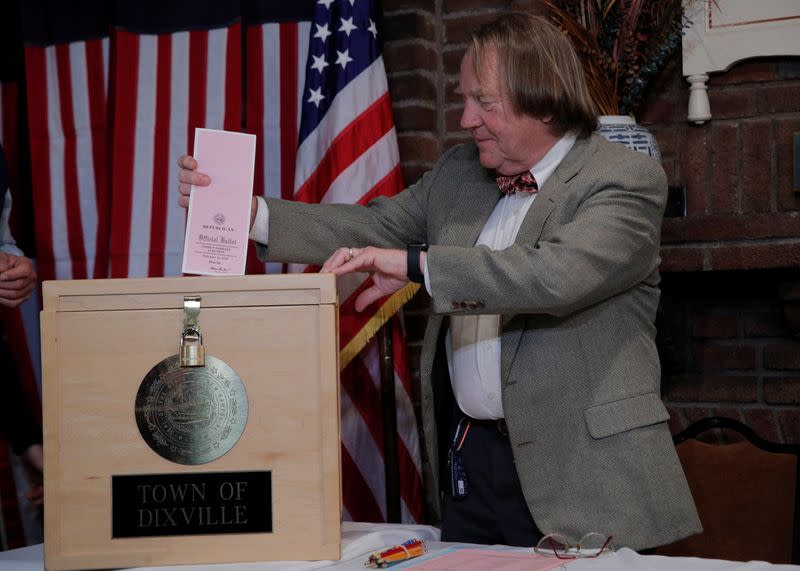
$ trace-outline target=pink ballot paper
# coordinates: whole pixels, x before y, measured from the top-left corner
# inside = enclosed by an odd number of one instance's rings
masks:
[[[427,560],[399,565],[396,568],[411,571],[496,571],[501,569],[505,571],[546,571],[556,568],[565,567],[574,560],[564,560],[553,557],[549,557],[528,552],[484,549],[455,548],[444,552]]]
[[[206,187],[193,187],[190,197],[185,237],[182,269],[183,273],[209,275],[244,275],[245,269],[253,185],[256,139],[255,135],[199,128],[195,130],[194,157],[198,163],[198,170],[209,175],[212,183]]]

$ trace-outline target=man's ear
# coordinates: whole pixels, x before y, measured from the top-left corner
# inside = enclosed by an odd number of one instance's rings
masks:
[[[543,123],[548,124],[552,122],[553,118],[552,114],[547,116],[545,116],[540,119]]]

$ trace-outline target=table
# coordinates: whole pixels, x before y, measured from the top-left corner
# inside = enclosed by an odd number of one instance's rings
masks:
[[[341,561],[243,563],[202,565],[143,567],[131,571],[299,571],[315,569],[357,570],[365,571],[363,563],[369,553],[385,546],[400,543],[414,537],[425,539],[430,555],[455,547],[477,547],[473,545],[439,542],[439,530],[435,527],[420,525],[383,524],[343,522],[342,557]],[[690,571],[800,571],[800,566],[784,565],[774,565],[762,562],[743,563],[709,559],[687,558],[672,558],[660,556],[642,556],[631,550],[623,548],[616,552],[599,558],[572,561],[565,565],[565,571]],[[0,552],[0,571],[43,571],[43,544]],[[515,549],[510,547],[498,546],[493,549]]]

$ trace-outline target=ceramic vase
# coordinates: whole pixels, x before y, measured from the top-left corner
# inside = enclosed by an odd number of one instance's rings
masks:
[[[645,128],[637,124],[633,117],[625,115],[603,115],[598,118],[598,133],[609,141],[623,144],[632,150],[647,154],[660,162],[661,155],[654,135]]]

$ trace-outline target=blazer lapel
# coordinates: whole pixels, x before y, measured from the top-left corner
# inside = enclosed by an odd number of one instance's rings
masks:
[[[570,191],[569,183],[580,171],[588,159],[596,150],[596,141],[592,137],[577,140],[573,147],[539,192],[525,219],[522,224],[515,240],[518,244],[530,244],[538,241],[546,221],[552,210],[559,195]]]
[[[597,142],[594,136],[576,140],[573,147],[539,192],[526,217],[522,224],[515,240],[515,244],[535,244],[539,240],[545,223],[555,206],[557,197],[572,190],[569,183],[581,170],[590,156],[596,152]],[[507,383],[512,363],[517,352],[525,326],[524,317],[512,315],[502,318],[501,369],[501,378],[503,383]]]
[[[464,183],[459,198],[452,206],[438,243],[443,245],[462,246],[473,246],[477,240],[488,218],[491,214],[500,197],[500,193],[495,181],[487,176],[484,180]]]

